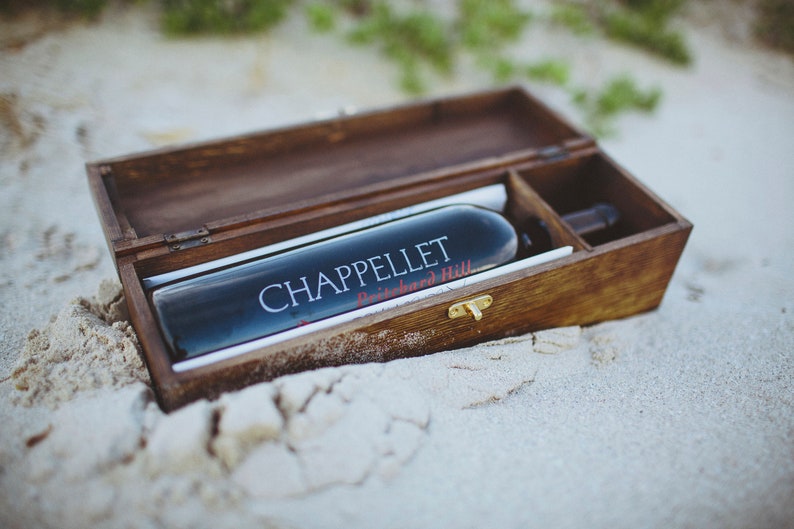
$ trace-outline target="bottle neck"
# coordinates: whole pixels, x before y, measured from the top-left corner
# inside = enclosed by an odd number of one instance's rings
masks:
[[[601,202],[593,205],[592,207],[576,211],[563,215],[562,219],[580,236],[591,234],[607,229],[616,224],[620,219],[620,212],[612,204]],[[544,221],[536,217],[532,217],[520,226],[519,241],[519,258],[524,258],[539,254],[554,249],[554,244],[547,225]]]

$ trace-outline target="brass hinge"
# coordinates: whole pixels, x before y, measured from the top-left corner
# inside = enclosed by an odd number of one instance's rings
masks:
[[[200,227],[202,228],[164,235],[165,240],[168,245],[170,251],[178,251],[210,243],[211,239],[209,231],[206,227]]]

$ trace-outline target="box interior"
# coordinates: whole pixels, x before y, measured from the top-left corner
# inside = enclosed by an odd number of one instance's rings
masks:
[[[246,236],[232,238],[199,248],[137,260],[135,265],[140,277],[146,277],[263,246],[368,216],[384,213],[397,209],[395,203],[404,206],[496,183],[505,184],[508,200],[505,215],[518,229],[533,216],[542,219],[549,230],[555,247],[572,246],[574,251],[590,250],[600,245],[645,232],[678,220],[633,179],[629,177],[596,150],[549,163],[533,163],[523,168],[480,172],[470,176],[464,185],[452,179],[428,192],[413,190],[408,194],[397,197],[392,193],[384,192],[364,210],[356,208],[355,203],[338,207],[333,215],[317,214],[307,218],[300,214],[286,215],[271,223],[264,223],[260,229]],[[597,202],[609,202],[619,210],[621,217],[615,225],[602,231],[582,236],[576,233],[562,218],[565,214],[590,207]],[[244,246],[240,249],[241,241],[245,241]]]
[[[553,164],[539,165],[517,172],[518,176],[529,185],[558,216],[589,207],[598,202],[610,202],[620,211],[620,219],[614,226],[602,231],[582,236],[588,246],[593,247],[660,227],[677,220],[659,201],[632,179],[628,177],[600,153],[586,156],[574,157]]]
[[[549,111],[517,91],[504,91],[469,99],[443,101],[373,114],[364,114],[205,145],[111,161],[105,183],[126,238],[139,238],[191,230],[210,224],[232,224],[243,219],[272,217],[317,205],[348,201],[353,198],[442,179],[485,165],[503,163],[505,159],[527,157],[541,149],[581,138],[582,134],[557,120]]]

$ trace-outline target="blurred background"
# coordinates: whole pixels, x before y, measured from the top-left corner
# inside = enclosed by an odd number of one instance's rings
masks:
[[[732,212],[750,199],[762,211],[786,211],[792,191],[789,177],[791,105],[792,69],[794,2],[783,0],[704,1],[668,0],[575,0],[558,2],[515,0],[0,0],[0,242],[0,290],[20,308],[3,316],[7,350],[2,359],[7,368],[25,339],[26,327],[45,324],[54,303],[94,289],[102,278],[115,276],[87,188],[83,164],[87,161],[296,123],[426,97],[466,92],[509,84],[522,84],[568,119],[596,137],[610,154],[696,223],[695,239],[704,242],[703,252],[719,256],[749,224],[745,216],[727,215],[716,224],[700,205],[706,195]],[[762,181],[743,190],[722,183],[749,173]],[[766,251],[770,242],[746,235],[747,251]],[[778,228],[790,234],[792,221],[779,216]],[[758,160],[771,167],[758,173]]]
[[[591,132],[602,137],[616,134],[616,118],[627,112],[654,112],[665,93],[632,57],[632,51],[671,68],[689,69],[698,59],[691,32],[707,28],[718,31],[730,42],[749,47],[761,46],[794,53],[794,3],[787,0],[746,0],[690,2],[683,0],[574,0],[554,2],[535,0],[9,0],[0,2],[3,30],[0,45],[5,56],[24,58],[25,49],[47,40],[63,40],[81,28],[97,33],[95,40],[62,59],[62,66],[89,77],[93,71],[102,83],[124,82],[112,88],[119,90],[141,89],[129,84],[172,85],[169,107],[190,99],[173,86],[184,80],[197,93],[220,89],[255,113],[257,100],[267,101],[275,95],[284,98],[309,93],[344,94],[337,103],[375,104],[441,92],[508,83],[527,83],[574,107],[573,115]],[[164,114],[162,97],[138,100],[135,107],[157,106],[168,130],[143,132],[154,145],[189,139],[198,134],[188,122],[178,127]],[[25,129],[20,96],[8,87],[2,94],[2,117],[9,133],[23,139],[36,132]],[[598,45],[606,41],[630,55],[611,55]],[[36,78],[35,64],[29,64],[32,85],[45,83],[46,76]],[[197,122],[212,112],[212,108],[193,108]],[[238,114],[236,129],[246,127]],[[104,47],[101,54],[90,46]]]
[[[445,515],[463,526],[495,526],[526,526],[531,516],[539,526],[588,527],[643,526],[792,527],[792,376],[794,217],[790,212],[794,196],[794,3],[790,0],[536,0],[0,0],[0,304],[0,423],[0,521],[9,505],[60,527],[85,527],[84,502],[110,481],[28,472],[40,452],[29,449],[48,435],[53,416],[47,408],[15,406],[13,370],[27,343],[46,343],[48,321],[77,297],[88,298],[116,274],[88,188],[84,165],[88,161],[277,127],[429,97],[520,84],[598,140],[604,151],[695,224],[694,231],[658,312],[585,330],[614,337],[622,356],[608,370],[592,364],[583,346],[580,357],[553,357],[531,393],[519,393],[513,403],[466,414],[429,399],[437,413],[420,460],[383,487],[376,481],[251,510],[274,508],[304,526],[321,526],[323,516],[334,515],[340,527],[381,525],[380,520],[434,528]],[[112,526],[137,525],[126,516],[180,497],[189,503],[164,512],[185,526],[205,526],[221,519],[236,528],[245,509],[220,507],[180,481],[177,492],[140,486],[148,479],[130,466],[131,480],[115,477],[105,495],[110,513],[115,499],[134,497]],[[62,407],[77,432],[84,433],[81,401],[98,411],[97,425],[117,410],[88,393]],[[472,467],[472,448],[461,432],[474,432],[489,451]],[[212,476],[199,466],[196,481],[213,488]],[[99,429],[98,446],[113,444]],[[92,373],[103,367],[72,361]],[[89,456],[95,446],[80,447],[77,456]],[[51,459],[68,461],[70,454],[52,453]],[[450,390],[468,387],[465,378]]]
[[[54,301],[93,291],[101,278],[116,276],[89,196],[83,166],[87,161],[296,123],[426,97],[451,94],[521,83],[564,116],[599,139],[606,150],[698,225],[695,236],[703,232],[697,199],[719,188],[725,208],[736,207],[749,196],[771,208],[784,208],[791,187],[775,172],[762,175],[784,192],[768,197],[760,186],[738,192],[720,185],[726,171],[753,171],[756,165],[730,145],[740,144],[759,154],[777,149],[763,137],[785,137],[789,131],[790,105],[781,107],[777,93],[791,93],[794,3],[786,0],[703,1],[667,0],[562,1],[502,0],[0,0],[0,196],[1,224],[0,288],[20,309],[3,316],[8,349],[2,358],[6,368],[23,342],[27,327],[45,324]],[[704,238],[718,254],[729,239],[724,224]],[[747,220],[728,216],[726,226],[740,228]],[[791,164],[779,161],[780,172]]]

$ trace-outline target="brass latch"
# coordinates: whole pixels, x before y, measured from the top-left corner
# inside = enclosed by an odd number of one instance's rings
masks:
[[[493,298],[489,295],[483,295],[472,299],[456,303],[449,307],[448,312],[449,318],[454,319],[468,314],[476,321],[482,320],[482,311],[491,306],[493,302]]]

